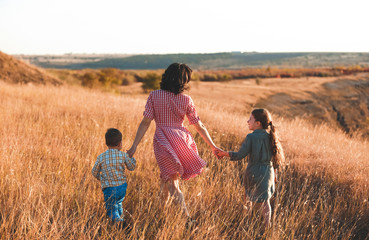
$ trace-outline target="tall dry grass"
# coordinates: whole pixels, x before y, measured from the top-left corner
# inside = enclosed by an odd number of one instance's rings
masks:
[[[240,182],[240,174],[247,163],[215,159],[206,145],[190,127],[197,141],[200,154],[208,163],[209,170],[195,179],[181,183],[191,213],[198,222],[195,228],[186,228],[186,220],[177,207],[170,205],[164,208],[159,202],[159,172],[152,150],[153,124],[141,143],[135,156],[138,162],[137,170],[128,173],[128,191],[123,205],[127,212],[126,217],[132,228],[123,230],[109,222],[105,215],[103,196],[98,181],[91,176],[91,169],[98,154],[104,151],[104,133],[109,126],[119,128],[123,133],[123,146],[127,149],[131,144],[144,109],[146,95],[121,96],[73,87],[11,85],[0,82],[0,239],[204,239],[253,239],[260,236],[260,219],[247,213],[243,207],[243,189]],[[273,228],[262,237],[276,239],[364,239],[368,237],[368,185],[369,163],[366,155],[369,151],[369,142],[358,139],[349,138],[341,132],[337,132],[324,125],[313,125],[301,119],[289,120],[280,117],[273,120],[278,124],[289,165],[281,173],[276,195],[272,200],[273,212]],[[201,117],[217,144],[228,150],[236,150],[247,133],[246,127],[247,111],[222,111],[233,103],[226,100],[212,103],[200,95],[195,94],[194,99]]]

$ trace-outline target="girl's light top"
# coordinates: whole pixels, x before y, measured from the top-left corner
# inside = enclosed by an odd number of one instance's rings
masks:
[[[270,139],[269,135],[265,129],[258,129],[247,135],[241,147],[238,152],[229,152],[230,160],[235,161],[240,160],[248,156],[248,165],[250,166],[255,164],[268,165],[272,166],[272,155],[273,157]]]
[[[191,125],[197,123],[200,119],[196,112],[194,104],[190,96],[183,94],[176,94],[163,90],[157,90],[150,93],[145,107],[144,116],[150,119],[154,119],[156,123],[156,129],[153,143],[155,156],[161,172],[160,176],[163,180],[167,180],[173,175],[179,173],[182,178],[186,180],[200,174],[206,163],[198,154],[197,146],[191,134],[183,125],[184,118],[186,115]]]

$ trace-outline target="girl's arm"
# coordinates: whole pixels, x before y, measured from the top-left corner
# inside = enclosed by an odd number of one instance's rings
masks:
[[[218,156],[217,153],[221,151],[223,151],[217,147],[213,142],[206,128],[202,122],[201,121],[197,121],[199,122],[193,124],[196,130],[204,140],[210,147],[211,148],[213,153],[217,156]]]
[[[238,152],[229,152],[230,160],[233,161],[237,161],[242,159],[246,157],[251,151],[251,135],[249,134],[244,141],[241,147]]]
[[[134,154],[138,145],[145,134],[150,125],[152,120],[146,117],[144,117],[139,126],[137,131],[135,139],[131,147],[127,152],[130,157],[133,157]]]

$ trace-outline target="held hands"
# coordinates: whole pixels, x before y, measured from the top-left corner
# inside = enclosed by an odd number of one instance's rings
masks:
[[[218,155],[219,152],[223,150],[217,147],[213,147],[212,150],[213,154],[218,158],[216,159],[220,159],[220,157]]]
[[[219,159],[221,159],[225,156],[229,157],[229,156],[228,152],[225,151],[219,148],[216,147],[212,149],[213,152],[215,156]]]
[[[132,158],[134,154],[136,151],[136,146],[132,145],[132,146],[127,152],[130,158]]]
[[[219,159],[223,158],[224,157],[229,157],[229,153],[226,151],[221,150],[220,153],[219,151],[217,155]]]

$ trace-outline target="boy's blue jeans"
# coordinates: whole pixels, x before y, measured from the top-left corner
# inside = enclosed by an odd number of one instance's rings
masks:
[[[103,189],[105,203],[107,212],[107,215],[114,221],[123,221],[124,214],[123,216],[122,202],[124,199],[126,194],[127,184],[127,183],[121,184],[123,185],[112,187],[108,187]]]

